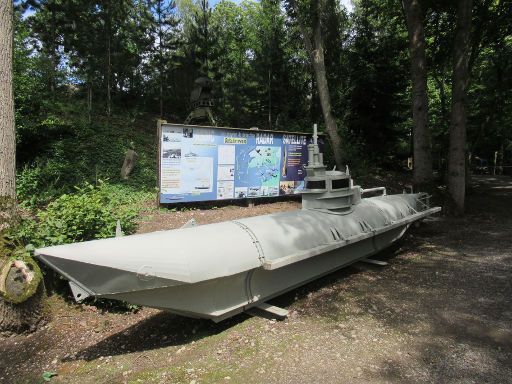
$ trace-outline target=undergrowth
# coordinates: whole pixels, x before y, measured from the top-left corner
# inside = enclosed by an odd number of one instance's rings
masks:
[[[100,179],[109,180],[110,184],[117,184],[130,187],[135,191],[152,191],[156,185],[156,122],[149,117],[137,122],[131,119],[113,117],[108,124],[100,121],[90,124],[82,118],[69,119],[34,128],[32,134],[23,136],[23,141],[19,146],[19,164],[17,176],[17,195],[20,203],[26,210],[44,206],[64,194],[74,193],[74,186],[87,183],[96,184]],[[127,149],[133,149],[138,153],[137,162],[128,180],[122,180],[120,172]],[[59,131],[58,135],[52,132]]]
[[[99,180],[97,185],[86,183],[80,187],[75,187],[75,193],[64,194],[54,200],[45,207],[35,209],[33,216],[23,218],[17,228],[14,234],[19,242],[36,247],[40,247],[105,238],[114,236],[118,219],[125,234],[132,234],[136,228],[136,220],[142,205],[141,202],[151,198],[151,192],[138,191],[126,186],[112,185]]]
[[[113,237],[118,219],[124,234],[135,233],[137,219],[146,202],[154,199],[156,180],[156,123],[150,116],[140,116],[138,121],[129,116],[112,116],[109,122],[99,119],[90,124],[82,115],[69,111],[61,111],[58,118],[35,122],[19,132],[18,154],[19,164],[16,178],[18,203],[23,213],[15,226],[11,228],[6,236],[8,241],[25,254],[31,254],[35,248]],[[137,163],[128,180],[122,180],[119,174],[127,149],[134,149],[138,155]],[[108,310],[134,310],[134,306],[116,301],[91,299],[89,303]],[[54,284],[59,289],[55,292],[69,298],[68,284]],[[43,272],[50,276],[54,274],[42,264]]]

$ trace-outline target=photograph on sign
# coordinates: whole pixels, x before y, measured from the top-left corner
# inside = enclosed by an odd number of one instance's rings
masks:
[[[307,144],[311,142],[311,136],[307,134],[240,129],[177,125],[164,123],[160,130],[160,152],[159,156],[160,174],[160,203],[164,204],[168,203],[253,198],[297,194],[303,189],[303,182],[307,160]]]

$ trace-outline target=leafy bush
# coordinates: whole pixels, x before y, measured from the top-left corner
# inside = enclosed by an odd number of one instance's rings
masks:
[[[114,236],[117,220],[120,220],[123,231],[126,235],[132,233],[136,230],[136,219],[138,214],[144,206],[143,202],[155,198],[151,192],[142,192],[125,185],[115,184],[110,184],[100,181],[97,186],[86,184],[81,187],[75,187],[75,192],[58,197],[45,208],[36,209],[34,216],[21,218],[15,227],[9,231],[7,240],[26,253],[32,252],[34,248],[110,237]],[[116,300],[88,298],[86,303],[110,311],[136,311],[140,307]],[[24,177],[25,187],[28,191],[30,186],[38,174],[33,168]],[[65,285],[55,283],[61,278],[55,275],[54,286],[60,286],[57,292],[67,297],[71,294]],[[44,274],[48,272],[47,266],[41,265]]]
[[[38,209],[34,219],[23,219],[16,231],[16,236],[21,243],[32,244],[37,247],[69,243],[110,237],[114,236],[117,220],[119,220],[125,234],[133,233],[136,228],[136,218],[140,209],[140,201],[149,195],[138,192],[131,192],[125,188],[110,185],[100,181],[97,186],[86,184],[82,187],[76,187],[76,192],[72,194],[64,194],[49,204],[46,209]]]
[[[88,182],[96,184],[99,179],[108,179],[109,181],[137,191],[151,191],[156,184],[156,156],[155,135],[148,132],[154,132],[154,121],[149,117],[144,121],[135,123],[125,119],[113,119],[110,125],[97,121],[90,123],[76,115],[76,109],[80,109],[80,105],[73,104],[75,111],[61,111],[61,119],[48,118],[25,132],[23,139],[17,146],[17,159],[20,165],[17,176],[18,200],[22,207],[32,209],[44,206],[62,194],[75,194],[73,187]],[[120,171],[127,149],[135,149],[138,155],[138,160],[129,180],[122,180]]]
[[[59,191],[55,186],[53,180],[57,179],[54,174],[51,173],[51,167],[41,164],[25,165],[22,170],[17,174],[16,181],[17,197],[20,205],[23,208],[33,209],[39,206],[46,204],[58,195]]]

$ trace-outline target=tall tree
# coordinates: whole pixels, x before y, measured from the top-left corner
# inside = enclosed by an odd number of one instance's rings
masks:
[[[14,200],[16,196],[15,179],[15,150],[16,146],[15,137],[14,107],[13,94],[12,64],[13,50],[13,4],[11,0],[0,1],[0,80],[0,121],[0,199],[9,198]]]
[[[164,91],[166,79],[166,63],[172,60],[170,56],[177,47],[176,28],[178,24],[178,20],[175,16],[175,11],[176,5],[174,0],[169,1],[163,0],[149,0],[148,5],[152,15],[154,15],[152,22],[150,24],[152,31],[156,38],[156,44],[153,50],[154,55],[152,64],[156,65],[158,81],[158,88],[159,108],[160,118],[163,118],[164,110]]]
[[[344,72],[345,76],[341,82],[345,91],[340,95],[340,86],[335,88],[338,99],[335,105],[335,111],[342,111],[344,118],[343,136],[344,142],[343,149],[350,165],[364,171],[370,166],[396,167],[397,159],[407,157],[411,148],[410,99],[408,87],[410,82],[410,61],[407,42],[407,30],[403,18],[403,10],[396,7],[395,2],[377,2],[373,0],[360,0],[350,16],[352,27],[346,32],[345,43],[341,53],[345,59],[333,67],[327,61],[327,67],[330,72]],[[337,85],[332,83],[329,78],[329,85]]]
[[[260,109],[254,79],[256,73],[250,67],[249,63],[257,58],[257,52],[249,57],[248,51],[258,51],[254,42],[256,40],[253,15],[260,9],[260,4],[250,3],[243,3],[239,5],[229,2],[222,2],[213,9],[209,23],[209,37],[215,37],[210,40],[210,51],[208,56],[210,64],[209,74],[217,83],[216,87],[220,92],[222,99],[218,118],[222,123],[239,127],[257,125],[258,121],[257,114]],[[197,34],[200,43],[204,38]]]
[[[252,63],[252,70],[257,79],[259,86],[259,98],[261,113],[261,117],[266,115],[266,119],[259,119],[268,129],[272,129],[278,116],[280,107],[282,107],[286,101],[286,85],[288,78],[284,65],[284,54],[283,50],[284,30],[284,18],[280,6],[280,2],[276,0],[262,0],[259,7],[254,8],[254,15],[251,15],[251,22],[255,24],[248,27],[256,32],[250,35],[253,39],[250,44],[255,53]],[[284,88],[285,92],[281,92]]]
[[[470,42],[472,7],[472,0],[458,0],[457,5],[457,17],[456,32],[453,49],[452,99],[451,104],[450,141],[449,147],[448,170],[448,187],[449,197],[457,214],[463,214],[465,205],[466,151],[467,90],[469,78],[469,73],[468,66],[470,54]]]
[[[59,51],[59,47],[61,43],[62,29],[61,29],[64,24],[65,15],[62,1],[58,0],[27,0],[22,3],[25,8],[29,9],[33,12],[35,17],[30,17],[30,21],[33,32],[38,36],[38,44],[35,44],[45,57],[46,65],[45,70],[51,97],[54,101],[56,95],[56,91],[58,84],[58,69],[61,59]]]
[[[105,0],[103,6],[103,12],[104,22],[106,41],[106,68],[105,73],[107,93],[107,114],[108,122],[110,122],[111,112],[112,76],[112,31],[113,33],[112,24],[112,17],[111,4],[110,0]]]
[[[103,56],[98,53],[104,35],[103,30],[100,26],[100,19],[97,8],[96,3],[92,1],[68,1],[65,8],[66,22],[61,27],[63,31],[62,36],[64,50],[68,59],[68,66],[74,70],[75,74],[85,84],[86,92],[87,117],[90,124],[92,121],[92,114],[95,95],[94,90],[95,83],[99,82],[99,75],[102,71],[101,62],[103,62]],[[44,36],[37,36],[39,40],[44,40]]]
[[[210,51],[212,43],[211,39],[212,39],[210,28],[210,21],[212,10],[210,7],[208,0],[198,0],[198,6],[194,8],[193,21],[193,33],[194,31],[197,46],[196,49],[197,59],[200,65],[200,72],[202,76],[208,77],[210,68]]]
[[[5,244],[4,231],[14,223],[16,216],[15,152],[16,154],[13,87],[13,1],[0,1],[0,79],[2,79],[0,83],[0,273],[6,284],[0,289],[0,333],[9,332],[17,332],[28,329],[34,329],[42,317],[42,297],[44,289],[36,279],[33,270],[28,268],[27,260],[11,260],[12,252]],[[20,283],[17,276],[20,271],[24,273],[30,273],[31,279],[24,280]],[[19,294],[20,289],[27,297],[14,297],[10,296]],[[21,304],[14,304],[18,298]],[[31,280],[34,288],[30,287]]]
[[[424,21],[426,12],[425,7],[425,2],[420,0],[403,0],[402,3],[405,15],[407,25],[411,63],[412,92],[413,106],[412,110],[413,114],[413,156],[414,160],[413,177],[413,183],[418,188],[426,187],[431,184],[433,176],[432,170],[431,137],[428,125],[428,102],[426,48],[424,26]]]
[[[332,112],[332,105],[326,73],[321,22],[321,18],[325,4],[325,0],[319,0],[308,2],[310,9],[309,15],[299,6],[297,0],[290,0],[289,2],[294,12],[301,29],[307,52],[308,51],[315,74],[316,83],[327,133],[329,137],[331,144],[336,165],[339,169],[343,169],[343,162],[341,150],[341,139],[336,120]],[[312,21],[312,32],[311,34],[305,20],[310,18]]]

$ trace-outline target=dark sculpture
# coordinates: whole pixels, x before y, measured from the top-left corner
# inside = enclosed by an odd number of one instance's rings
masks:
[[[213,90],[214,81],[206,77],[199,77],[194,82],[194,86],[190,98],[191,111],[185,120],[183,124],[189,124],[202,122],[206,121],[213,126],[217,126],[211,109],[214,105]]]

